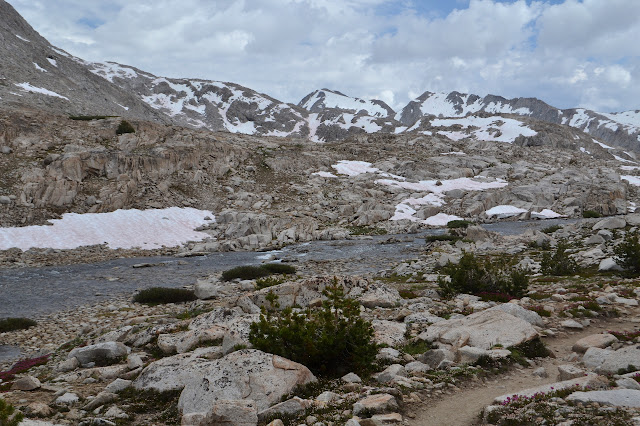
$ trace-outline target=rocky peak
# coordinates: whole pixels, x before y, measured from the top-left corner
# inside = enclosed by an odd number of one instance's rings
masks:
[[[340,92],[327,89],[321,89],[313,92],[304,97],[299,103],[298,106],[312,113],[321,113],[327,110],[338,110],[343,112],[380,118],[392,117],[396,112],[384,102],[380,100],[365,100],[348,96]]]

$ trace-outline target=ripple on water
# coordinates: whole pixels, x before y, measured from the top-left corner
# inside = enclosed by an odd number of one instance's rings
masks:
[[[11,360],[20,358],[21,352],[18,347],[6,345],[0,345],[0,362],[10,361]]]

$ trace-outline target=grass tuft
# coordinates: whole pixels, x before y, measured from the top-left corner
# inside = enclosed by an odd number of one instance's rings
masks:
[[[153,287],[141,291],[136,294],[133,299],[134,302],[146,304],[158,304],[179,303],[193,301],[197,299],[197,298],[192,290],[170,288],[158,287]]]
[[[37,325],[36,321],[26,318],[8,318],[0,320],[0,333],[27,329]]]

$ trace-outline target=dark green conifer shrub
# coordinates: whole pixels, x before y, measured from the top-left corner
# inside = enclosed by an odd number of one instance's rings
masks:
[[[614,252],[615,256],[614,259],[617,264],[630,273],[634,275],[640,274],[640,244],[638,232],[637,231],[633,233],[629,232],[625,237],[622,243],[621,243],[614,248]]]
[[[541,263],[541,272],[545,275],[563,276],[572,275],[579,272],[580,268],[578,264],[574,259],[570,258],[567,252],[568,246],[564,241],[560,241],[558,244],[554,253],[544,252]]]
[[[124,120],[122,120],[119,125],[116,131],[116,134],[119,135],[127,133],[135,133],[135,128],[128,121]]]

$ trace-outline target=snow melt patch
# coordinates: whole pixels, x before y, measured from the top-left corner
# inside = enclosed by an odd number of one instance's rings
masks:
[[[325,108],[335,108],[345,110],[350,110],[356,113],[365,110],[367,115],[380,118],[384,118],[388,116],[389,112],[381,106],[371,101],[367,101],[359,98],[354,98],[330,91],[318,91],[302,105],[302,108],[309,110],[316,102],[320,101]]]
[[[489,217],[495,216],[498,218],[503,218],[515,216],[524,213],[528,211],[511,205],[500,205],[492,208],[486,211],[485,214]]]
[[[640,186],[640,176],[622,175],[621,178],[621,180],[625,180],[629,182],[629,184],[636,186]]]
[[[52,226],[36,226],[5,228],[0,228],[0,251],[15,247],[24,250],[35,248],[72,249],[83,246],[105,244],[112,249],[126,249],[138,247],[142,249],[152,249],[177,246],[190,241],[200,241],[210,236],[205,233],[193,230],[207,223],[206,217],[214,217],[213,212],[187,208],[170,207],[172,208],[149,210],[119,210],[108,213],[89,213],[85,214],[65,213],[61,219],[51,220]]]
[[[91,72],[107,80],[112,83],[115,77],[125,79],[132,79],[138,77],[139,75],[136,71],[128,67],[125,67],[113,62],[107,62],[103,63],[92,63],[93,69],[90,69]]]
[[[319,176],[325,178],[337,178],[337,176],[329,172],[319,171],[321,172],[318,172],[312,173],[312,176]]]
[[[335,165],[330,166],[335,169],[337,173],[349,176],[357,176],[361,174],[370,173],[376,173],[380,171],[379,169],[372,167],[371,163],[366,162],[362,161],[357,161],[341,160]]]
[[[608,149],[613,149],[613,147],[609,146],[594,139],[592,139],[594,143],[595,143],[603,148]]]
[[[56,67],[58,67],[57,61],[55,59],[47,57],[48,62],[52,65]]]
[[[564,217],[566,217],[549,209],[543,209],[542,211],[538,212],[532,212],[531,215],[532,218],[543,219],[550,219]]]
[[[450,221],[459,220],[463,220],[460,216],[450,215],[443,213],[439,213],[435,215],[428,218],[421,222],[427,225],[434,226],[446,226]]]
[[[38,71],[45,72],[45,73],[48,72],[47,70],[39,66],[37,63],[33,62],[33,63],[35,67]]]
[[[29,42],[30,44],[30,40],[27,39],[21,36],[16,34],[15,36],[21,40],[26,41],[24,42]]]
[[[42,88],[35,87],[30,84],[26,82],[24,83],[16,83],[15,85],[21,88],[26,91],[31,92],[43,94],[49,96],[61,98],[66,100],[70,100],[68,98],[52,91]]]
[[[432,120],[431,125],[435,127],[450,127],[458,125],[465,129],[474,128],[469,133],[457,131],[439,131],[438,133],[448,137],[453,140],[459,140],[473,135],[477,140],[484,141],[494,141],[512,143],[519,135],[528,136],[535,136],[537,132],[526,126],[523,122],[513,119],[496,116],[492,117],[475,117],[474,116],[456,119],[436,119]]]
[[[620,166],[620,169],[623,170],[627,171],[640,170],[640,166]]]

